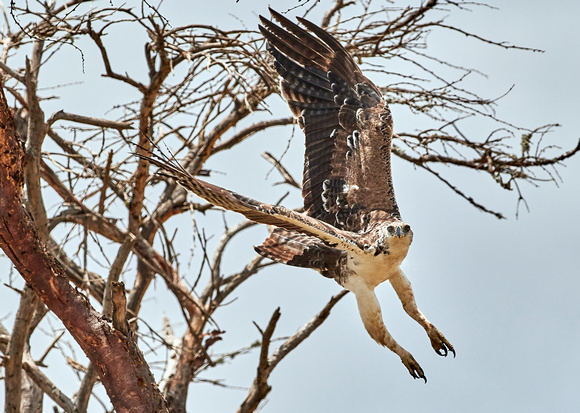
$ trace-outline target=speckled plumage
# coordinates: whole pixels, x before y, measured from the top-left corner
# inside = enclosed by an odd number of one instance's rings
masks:
[[[272,16],[280,25],[261,17],[260,30],[268,41],[268,49],[275,60],[275,67],[281,78],[280,89],[305,135],[305,158],[302,193],[304,200],[305,215],[285,208],[262,203],[197,179],[173,161],[160,158],[149,159],[167,175],[173,177],[184,187],[217,206],[240,213],[253,221],[277,227],[256,251],[267,257],[284,264],[315,269],[355,294],[360,315],[366,329],[374,340],[396,353],[413,377],[426,379],[423,371],[415,359],[392,338],[385,326],[374,290],[380,283],[389,280],[401,301],[405,311],[425,329],[436,352],[441,355],[455,354],[454,348],[417,308],[410,283],[400,268],[414,236],[409,225],[402,221],[395,197],[391,174],[391,143],[393,128],[391,113],[378,88],[366,78],[347,51],[327,32],[305,19],[297,18],[303,28],[270,9]]]
[[[305,161],[302,191],[306,213],[338,228],[356,232],[366,232],[374,223],[369,221],[367,216],[370,211],[382,210],[397,220],[400,216],[394,194],[390,170],[390,152],[392,133],[392,120],[390,111],[378,88],[366,78],[346,50],[328,33],[305,19],[298,19],[312,34],[272,10],[273,16],[282,27],[262,17],[260,29],[268,41],[268,49],[276,60],[275,66],[282,79],[280,85],[282,93],[305,134]],[[335,198],[328,202],[324,186],[342,181],[342,186],[335,188]]]

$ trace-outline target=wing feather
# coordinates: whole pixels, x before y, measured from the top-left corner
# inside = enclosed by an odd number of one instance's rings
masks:
[[[181,186],[216,206],[238,213],[255,222],[273,226],[300,233],[320,239],[330,245],[334,245],[343,250],[348,249],[359,248],[351,234],[337,229],[326,223],[314,218],[282,207],[259,202],[255,200],[198,179],[192,175],[174,161],[137,154],[141,158],[146,159],[161,170],[159,174],[175,179]]]
[[[268,49],[276,61],[275,66],[281,78],[281,88],[282,94],[305,134],[305,161],[302,192],[306,213],[338,228],[354,232],[365,231],[369,220],[363,216],[374,210],[384,211],[396,217],[400,216],[394,196],[390,168],[390,154],[392,130],[392,122],[389,110],[378,88],[362,74],[361,70],[346,50],[334,37],[318,26],[302,18],[298,18],[299,25],[270,9],[272,17],[278,24],[261,17],[261,30],[268,42]]]
[[[321,242],[319,239],[279,228],[275,228],[267,239],[260,246],[254,247],[257,252],[277,262],[299,267],[316,269],[323,275],[332,278],[338,277],[340,273],[341,260],[345,258],[346,253],[338,249],[330,247]]]

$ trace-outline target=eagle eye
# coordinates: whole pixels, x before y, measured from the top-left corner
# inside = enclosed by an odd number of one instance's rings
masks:
[[[410,225],[406,224],[407,225],[404,225],[402,229],[405,233],[409,232],[411,228],[410,229]]]

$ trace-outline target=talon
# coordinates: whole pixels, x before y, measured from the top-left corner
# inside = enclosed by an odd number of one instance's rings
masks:
[[[427,379],[422,369],[411,354],[409,353],[402,357],[401,356],[401,360],[411,375],[415,379],[423,379],[425,383],[427,383]]]
[[[446,357],[449,353],[449,352],[453,353],[454,359],[456,355],[454,348],[438,329],[434,328],[434,330],[429,334],[431,341],[432,346],[438,355]]]

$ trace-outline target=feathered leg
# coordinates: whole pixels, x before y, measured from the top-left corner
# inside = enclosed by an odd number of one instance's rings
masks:
[[[410,282],[400,268],[396,273],[391,276],[390,281],[401,302],[403,307],[407,314],[419,323],[426,331],[430,339],[433,348],[440,356],[446,356],[450,352],[455,356],[455,351],[453,347],[440,331],[424,316],[418,308],[416,303]]]
[[[415,378],[421,378],[427,381],[423,371],[419,364],[410,353],[397,343],[388,331],[383,321],[381,309],[373,288],[355,274],[347,278],[342,285],[355,294],[360,315],[364,325],[370,336],[379,344],[388,348],[399,356],[401,360],[411,375]]]

